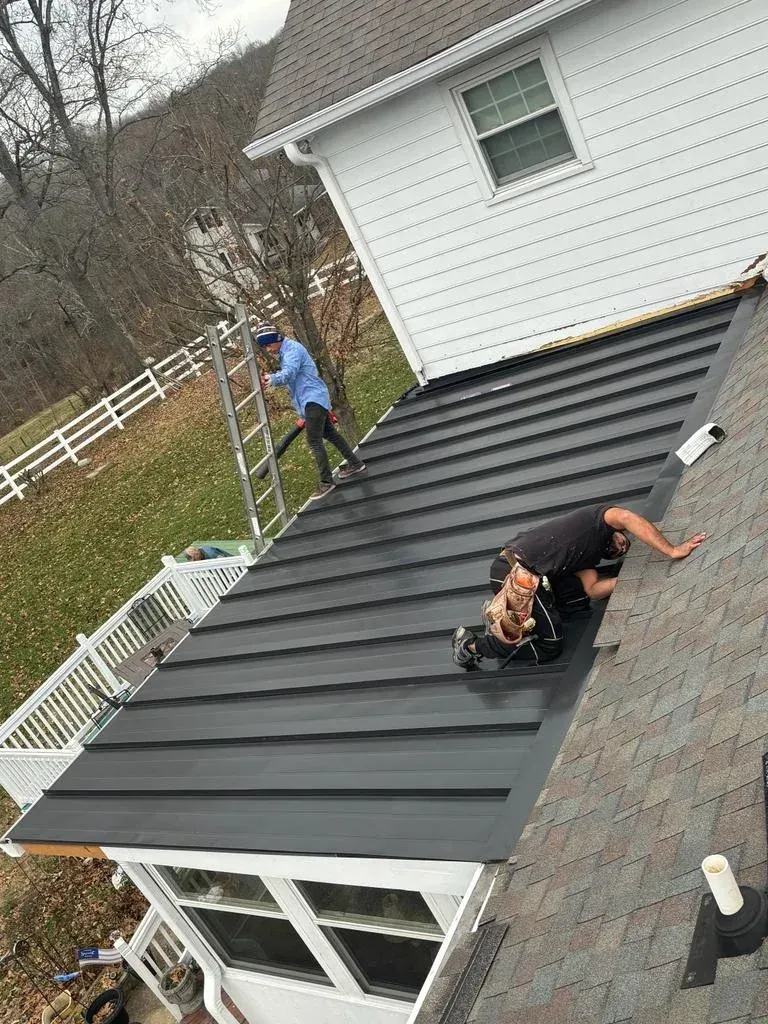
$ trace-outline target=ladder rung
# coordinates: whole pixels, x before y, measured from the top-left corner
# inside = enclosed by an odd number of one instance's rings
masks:
[[[273,525],[279,520],[283,518],[284,514],[282,511],[277,513],[277,514],[264,528],[264,532],[270,529],[272,525]]]
[[[250,476],[260,471],[263,467],[269,463],[271,456],[266,454],[255,466],[249,469]]]
[[[238,413],[252,398],[256,396],[258,392],[252,391],[240,402],[234,407]]]
[[[274,485],[268,488],[256,501],[255,504],[258,509],[262,502],[274,492]]]
[[[227,375],[231,377],[231,375],[235,373],[239,370],[246,365],[246,359],[244,358],[238,363],[229,369]]]
[[[266,424],[260,422],[257,426],[252,429],[249,433],[242,438],[242,444],[245,445],[255,437],[258,433],[262,431]]]

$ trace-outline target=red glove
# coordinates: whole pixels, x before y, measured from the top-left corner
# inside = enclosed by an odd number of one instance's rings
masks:
[[[330,410],[328,414],[331,422],[335,426],[338,422],[338,417]],[[296,422],[296,426],[301,429],[305,427],[305,420],[302,418],[297,418]]]

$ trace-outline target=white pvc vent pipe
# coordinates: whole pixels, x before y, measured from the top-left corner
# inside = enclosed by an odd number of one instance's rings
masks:
[[[723,915],[730,916],[738,912],[744,904],[744,899],[728,862],[723,855],[710,855],[702,861],[701,867],[719,909]]]

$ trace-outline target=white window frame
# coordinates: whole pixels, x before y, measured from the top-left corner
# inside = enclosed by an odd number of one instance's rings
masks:
[[[550,42],[546,36],[541,36],[489,60],[481,65],[451,78],[442,85],[442,93],[463,148],[476,177],[482,195],[488,206],[499,203],[592,169],[593,163]],[[477,137],[477,133],[461,94],[474,86],[482,84],[499,75],[536,59],[540,60],[574,153],[573,159],[553,167],[532,171],[529,175],[505,184],[497,184],[492,170]]]
[[[413,1002],[408,996],[386,995],[368,992],[358,981],[356,974],[323,931],[323,927],[342,928],[425,940],[435,943],[437,962],[461,903],[457,896],[417,890],[435,916],[440,932],[431,934],[403,925],[347,922],[317,914],[300,888],[301,880],[256,874],[278,904],[275,908],[249,907],[227,902],[225,898],[207,900],[179,894],[162,871],[174,866],[145,862],[144,866],[165,896],[183,913],[185,908],[234,913],[288,921],[303,941],[326,975],[328,983],[289,971],[271,970],[265,967],[226,964],[207,936],[188,915],[184,914],[187,923],[226,972],[236,972],[244,978],[282,982],[325,993],[334,992],[374,1005],[385,1007],[402,1007],[404,1003]],[[205,868],[194,865],[197,870],[220,871],[219,867],[209,863]],[[389,888],[390,884],[372,886],[367,882],[368,887]],[[345,884],[340,878],[332,884]],[[352,884],[367,884],[358,880]]]

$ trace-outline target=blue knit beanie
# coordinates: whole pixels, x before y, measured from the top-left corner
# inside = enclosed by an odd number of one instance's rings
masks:
[[[273,324],[262,323],[258,326],[256,334],[256,341],[260,348],[274,343],[281,342],[285,339]]]

